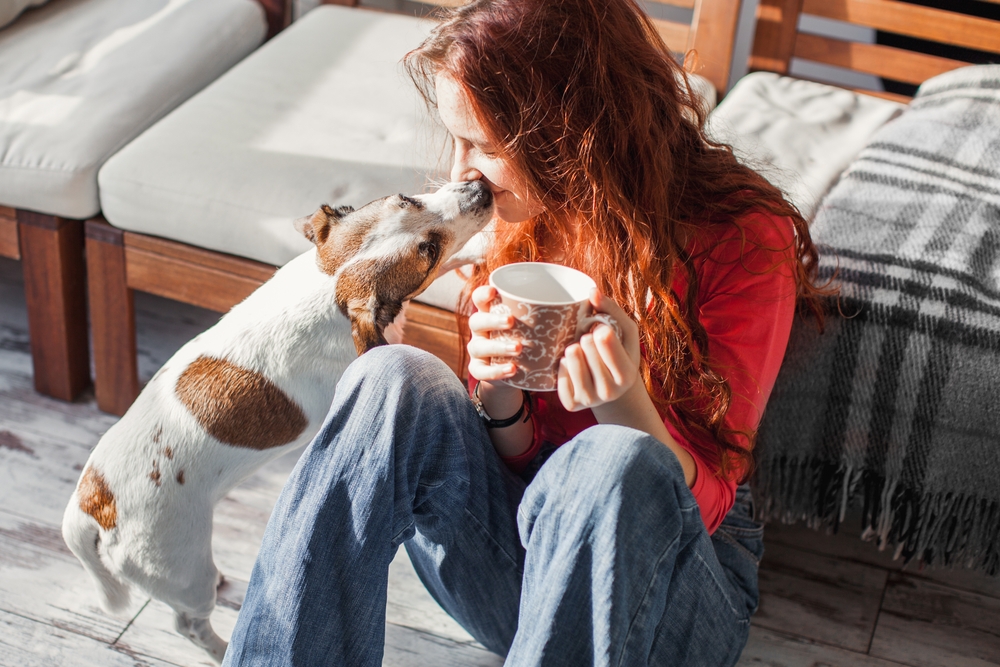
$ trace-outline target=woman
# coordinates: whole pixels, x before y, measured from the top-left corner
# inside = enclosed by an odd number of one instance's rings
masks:
[[[763,548],[746,489],[736,485],[751,472],[753,437],[787,342],[797,296],[810,296],[815,254],[804,222],[778,191],[703,136],[703,110],[634,0],[479,0],[454,11],[406,61],[411,74],[454,138],[453,180],[482,179],[494,193],[497,224],[494,242],[470,283],[470,385],[488,418],[481,418],[453,373],[432,356],[403,346],[379,347],[356,360],[342,378],[328,420],[295,469],[273,512],[226,660],[226,665],[379,665],[382,657],[387,568],[401,543],[430,592],[473,636],[514,665],[733,665],[739,657],[757,601],[756,565]],[[515,367],[489,360],[518,354],[489,335],[512,324],[487,312],[494,291],[484,283],[490,270],[509,262],[537,260],[568,264],[596,278],[594,306],[622,323],[622,340],[601,324],[564,353],[556,392],[527,397],[501,382]]]

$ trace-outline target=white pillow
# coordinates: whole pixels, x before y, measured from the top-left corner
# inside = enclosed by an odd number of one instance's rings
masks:
[[[1,28],[12,22],[21,12],[28,8],[41,5],[49,0],[0,0],[0,28]]]
[[[710,116],[707,129],[711,136],[732,146],[737,157],[781,189],[807,220],[811,220],[821,199],[877,129],[900,113],[905,105],[832,86],[783,76],[768,72],[756,72],[743,77],[726,96]]]

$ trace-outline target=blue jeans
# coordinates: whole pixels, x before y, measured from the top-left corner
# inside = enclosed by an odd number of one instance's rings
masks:
[[[343,375],[326,422],[293,471],[271,516],[224,665],[379,667],[383,652],[388,569],[398,546],[404,544],[420,578],[440,605],[486,647],[504,656],[509,667],[613,665],[725,666],[735,664],[747,639],[750,617],[757,605],[757,563],[762,553],[761,528],[753,522],[748,489],[740,488],[736,504],[714,536],[709,537],[675,455],[648,434],[621,426],[595,426],[556,450],[530,481],[513,474],[501,463],[461,381],[439,359],[413,348],[395,345],[377,348],[360,357]]]

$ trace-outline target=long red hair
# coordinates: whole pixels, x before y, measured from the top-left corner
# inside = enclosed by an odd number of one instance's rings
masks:
[[[645,352],[641,370],[642,379],[662,415],[672,411],[676,426],[722,474],[743,479],[752,470],[754,433],[727,429],[725,418],[732,396],[726,380],[711,368],[706,332],[696,318],[697,279],[686,247],[707,225],[733,224],[750,211],[763,210],[791,219],[795,229],[794,272],[800,297],[815,303],[817,254],[804,219],[773,185],[735,159],[730,148],[705,137],[705,111],[694,97],[683,69],[675,62],[642,9],[632,0],[477,0],[445,12],[430,37],[404,60],[408,71],[429,104],[434,105],[434,76],[443,71],[465,86],[478,121],[544,208],[544,213],[521,223],[497,223],[494,240],[483,263],[476,267],[465,296],[466,305],[472,286],[483,284],[493,269],[512,262],[559,260],[593,276],[603,293],[615,300],[637,321]],[[676,295],[672,289],[678,271],[686,273],[687,293]]]

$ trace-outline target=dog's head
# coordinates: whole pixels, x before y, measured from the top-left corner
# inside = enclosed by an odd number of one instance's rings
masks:
[[[336,297],[339,308],[351,319],[354,342],[359,355],[386,342],[382,331],[401,310],[403,302],[421,293],[437,276],[439,268],[491,219],[493,201],[491,192],[482,181],[448,183],[435,193],[410,196],[395,195],[376,200],[357,210],[350,207],[332,208],[324,205],[311,216],[295,221],[296,228],[317,246],[317,260],[320,270],[336,278]]]

